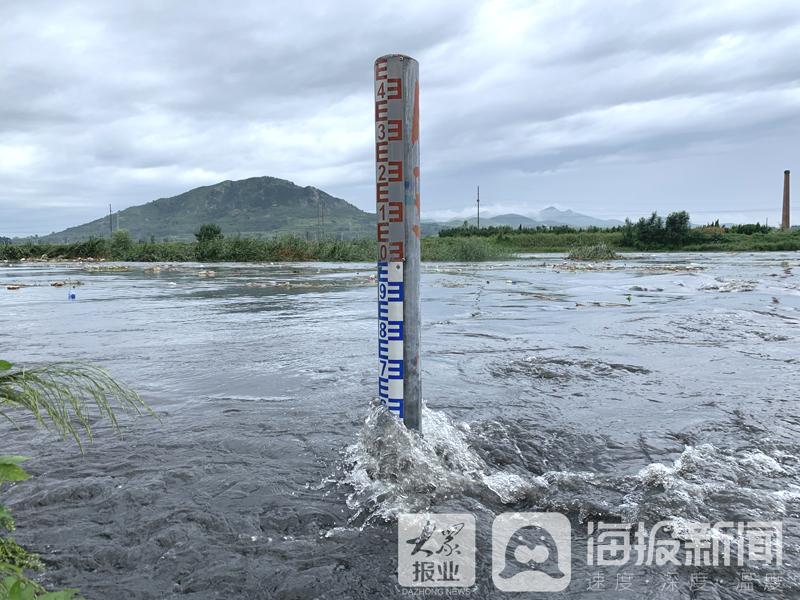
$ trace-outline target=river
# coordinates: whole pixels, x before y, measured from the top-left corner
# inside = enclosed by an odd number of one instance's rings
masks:
[[[422,353],[425,437],[421,441],[371,404],[377,389],[375,267],[367,264],[131,264],[117,272],[92,264],[24,263],[0,267],[0,357],[22,365],[64,360],[97,362],[137,390],[161,418],[123,419],[121,440],[101,421],[86,452],[23,419],[17,429],[0,423],[0,453],[27,454],[33,478],[4,491],[2,498],[18,518],[16,540],[41,553],[47,567],[42,579],[47,585],[79,587],[88,599],[387,598],[408,595],[397,583],[397,515],[404,512],[471,513],[477,530],[477,582],[461,597],[508,598],[492,584],[490,547],[493,517],[507,511],[564,513],[572,525],[573,568],[567,592],[531,594],[531,598],[797,598],[800,594],[800,411],[800,257],[797,253],[628,255],[611,263],[570,263],[553,254],[487,264],[424,264],[422,282]],[[694,522],[782,522],[782,566],[751,560],[732,566],[589,565],[587,555],[587,522],[668,524],[676,530]],[[51,281],[78,280],[73,301]]]

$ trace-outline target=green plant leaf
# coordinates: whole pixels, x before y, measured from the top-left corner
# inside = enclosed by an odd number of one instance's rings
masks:
[[[0,455],[0,465],[18,465],[30,459],[28,457],[20,455]]]
[[[6,371],[9,370],[13,367],[13,364],[9,362],[4,360],[0,360],[0,372]]]
[[[22,468],[15,464],[0,464],[0,482],[7,481],[23,481],[30,478],[30,474]]]
[[[35,596],[37,589],[34,583],[24,579],[18,579],[11,587],[9,591],[8,598],[10,600],[35,600]]]
[[[0,578],[0,586],[5,585],[6,580],[12,575],[15,576],[21,576],[23,572],[21,568],[17,566],[4,561],[0,560],[0,576],[3,578]],[[6,587],[10,587],[14,580],[13,576],[10,580],[12,582]]]
[[[15,527],[15,523],[11,513],[6,507],[0,504],[0,530],[13,531]]]
[[[0,575],[10,572],[7,567],[13,567],[17,569],[23,569],[40,570],[44,567],[38,556],[29,552],[19,545],[13,538],[0,536]]]
[[[106,417],[115,431],[121,432],[117,417],[119,412],[138,414],[155,414],[149,406],[132,390],[114,380],[108,372],[96,366],[76,363],[51,363],[20,370],[0,373],[0,418],[10,412],[19,411],[30,413],[39,425],[52,425],[64,437],[69,436],[74,438],[82,452],[81,438],[92,440],[91,426],[96,417]]]

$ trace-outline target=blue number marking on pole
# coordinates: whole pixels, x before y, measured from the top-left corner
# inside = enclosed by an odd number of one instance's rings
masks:
[[[387,285],[387,295],[389,301],[398,302],[402,302],[404,298],[404,291],[402,282],[389,282],[383,285]]]
[[[387,339],[392,340],[403,340],[403,321],[388,321],[387,335]]]
[[[386,375],[388,379],[398,379],[402,380],[404,376],[404,360],[389,360],[385,362],[387,366]]]
[[[394,412],[401,418],[405,417],[404,404],[403,399],[388,399],[386,405],[390,411]]]
[[[385,359],[387,360],[380,360],[381,366],[380,378],[389,379],[403,379],[404,373],[404,362],[401,360],[393,360]]]
[[[378,293],[379,345],[378,355],[380,364],[379,387],[378,400],[401,419],[404,414],[403,393],[405,372],[403,354],[404,329],[403,312],[404,293],[402,264],[396,262],[378,261]]]
[[[388,270],[389,270],[389,262],[378,262],[378,282],[388,282],[389,280]]]

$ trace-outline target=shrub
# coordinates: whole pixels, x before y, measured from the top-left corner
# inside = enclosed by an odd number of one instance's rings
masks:
[[[110,255],[113,259],[122,261],[130,259],[134,243],[128,231],[123,229],[115,231],[112,235],[110,243]]]
[[[600,243],[594,245],[574,247],[566,257],[570,260],[585,260],[590,261],[612,260],[620,258],[618,254],[604,243]]]

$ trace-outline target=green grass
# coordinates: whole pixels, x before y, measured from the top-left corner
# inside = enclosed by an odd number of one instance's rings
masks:
[[[290,235],[271,238],[252,238],[233,236],[199,242],[165,242],[135,241],[116,231],[113,240],[97,238],[68,244],[51,244],[27,242],[22,244],[0,244],[0,260],[14,261],[22,259],[85,259],[148,262],[228,261],[233,262],[278,262],[289,261],[372,262],[377,259],[375,239],[335,240],[312,240]],[[682,244],[645,243],[639,240],[626,244],[621,230],[512,231],[489,235],[473,235],[422,238],[422,260],[472,262],[507,259],[518,253],[570,252],[577,248],[606,248],[613,251],[800,251],[800,230],[789,232],[776,230],[747,234],[717,229],[692,230]],[[588,260],[602,260],[599,256]]]
[[[502,259],[511,257],[512,253],[493,240],[482,238],[422,238],[422,261],[463,262],[477,262]]]
[[[372,262],[377,260],[377,243],[372,239],[340,240],[309,240],[296,236],[284,236],[268,239],[229,237],[208,240],[203,242],[137,242],[115,235],[114,240],[96,239],[68,244],[42,244],[0,245],[0,260],[41,259],[85,259],[146,262],[272,262],[295,261],[358,262]],[[450,238],[422,238],[422,259],[428,261],[483,261],[510,257],[511,252],[495,241],[488,239]]]
[[[450,236],[441,239],[446,240],[463,239],[485,240],[495,247],[509,254],[522,253],[570,252],[577,248],[606,247],[612,251],[641,251],[656,252],[679,251],[729,252],[750,251],[800,251],[800,230],[784,231],[773,229],[765,233],[761,232],[749,234],[739,233],[721,228],[704,228],[691,230],[680,243],[670,242],[646,242],[640,239],[626,240],[622,229],[586,231],[565,229],[560,231],[522,230],[512,230],[488,236],[474,236],[468,234],[460,237]]]

